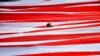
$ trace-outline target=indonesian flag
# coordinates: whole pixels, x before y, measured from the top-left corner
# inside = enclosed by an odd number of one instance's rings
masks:
[[[0,0],[0,56],[100,56],[100,1],[98,0]],[[46,27],[46,26],[49,21],[53,27]]]

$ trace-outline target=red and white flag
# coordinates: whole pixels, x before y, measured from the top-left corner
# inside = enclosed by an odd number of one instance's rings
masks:
[[[1,0],[0,5],[0,56],[100,56],[100,15],[99,11],[100,13],[99,7],[100,9],[100,1],[98,0],[14,0],[9,0],[11,1],[5,0],[6,1]],[[49,21],[53,27],[46,27],[46,25]]]

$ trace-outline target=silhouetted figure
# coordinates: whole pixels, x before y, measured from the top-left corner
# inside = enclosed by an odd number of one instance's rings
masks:
[[[9,2],[18,1],[20,0],[0,0],[0,2]]]
[[[47,23],[47,27],[54,27],[50,24],[52,23]]]

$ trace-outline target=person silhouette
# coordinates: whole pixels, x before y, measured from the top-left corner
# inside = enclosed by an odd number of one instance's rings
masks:
[[[50,22],[48,24],[47,22],[47,27],[53,27]]]

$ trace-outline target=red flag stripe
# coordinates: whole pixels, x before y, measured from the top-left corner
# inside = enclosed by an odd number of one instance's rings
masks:
[[[90,56],[94,55],[92,56],[99,55],[100,55],[100,52],[62,52],[58,53],[49,53],[37,54],[28,54],[24,55],[26,54],[22,55],[17,55],[20,56],[74,56],[72,55],[77,56]]]
[[[34,41],[47,40],[51,40],[64,39],[71,39],[78,38],[82,37],[95,35],[99,35],[100,33],[87,33],[85,34],[71,34],[65,35],[67,34],[57,35],[50,35],[36,36],[28,36],[16,37],[12,38],[14,37],[10,38],[8,38],[0,39],[0,42],[13,42],[26,41]]]
[[[44,46],[48,46],[46,45],[50,46],[54,46],[63,45],[67,45],[80,44],[85,44],[96,43],[100,43],[100,41],[99,37],[100,35],[96,35],[94,36],[89,36],[77,38],[67,40],[69,39],[66,39],[61,41],[47,42],[43,42],[42,44],[42,41],[38,41],[41,43],[34,43],[36,42],[33,43],[29,41],[30,43],[29,45],[28,42],[23,41],[25,42],[1,42],[0,44],[1,48],[3,45],[3,47],[8,46],[6,47],[13,46],[27,46],[25,47],[30,46],[42,46],[40,45]],[[90,41],[90,39],[91,39],[91,40]],[[44,41],[44,40],[43,39],[43,41]],[[8,43],[8,44],[7,45],[7,43]],[[25,44],[22,44],[23,43]],[[6,45],[5,46],[5,44],[6,44]]]

